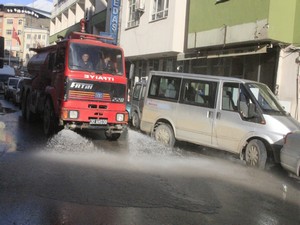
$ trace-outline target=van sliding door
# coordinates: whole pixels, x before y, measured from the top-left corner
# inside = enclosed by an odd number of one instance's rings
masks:
[[[182,84],[180,102],[177,106],[176,113],[176,119],[177,138],[183,140],[205,145],[211,145],[212,141],[212,134],[213,120],[215,116],[215,101],[217,93],[217,89],[218,83],[207,80],[189,79],[184,79]]]

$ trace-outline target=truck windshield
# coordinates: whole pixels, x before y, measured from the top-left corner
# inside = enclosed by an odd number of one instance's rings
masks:
[[[257,101],[261,108],[265,114],[269,114],[286,115],[286,113],[282,107],[277,100],[276,96],[272,93],[272,92],[266,85],[257,83],[249,83],[245,85],[249,88],[249,89]]]
[[[123,57],[121,49],[107,48],[103,47],[94,45],[89,45],[77,43],[71,43],[69,50],[69,60],[68,65],[70,70],[85,71],[91,71],[100,74],[107,73],[115,75],[123,75]]]

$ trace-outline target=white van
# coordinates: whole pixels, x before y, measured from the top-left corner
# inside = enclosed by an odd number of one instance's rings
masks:
[[[253,81],[235,78],[205,75],[180,73],[151,71],[149,75],[140,127],[141,130],[149,134],[153,135],[156,140],[160,141],[169,146],[173,146],[176,140],[185,141],[234,153],[239,154],[242,160],[246,160],[248,165],[264,168],[267,158],[273,158],[275,162],[279,162],[279,151],[283,144],[283,139],[286,134],[292,131],[300,129],[300,123],[294,119],[283,109],[270,89],[264,84]]]

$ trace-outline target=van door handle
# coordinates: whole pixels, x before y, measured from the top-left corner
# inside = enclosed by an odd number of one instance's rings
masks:
[[[213,112],[211,111],[207,111],[207,118],[212,118]]]
[[[221,113],[219,112],[217,112],[216,118],[219,119],[221,118]]]

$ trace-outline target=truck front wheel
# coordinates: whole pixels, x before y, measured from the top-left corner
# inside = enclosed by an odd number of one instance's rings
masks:
[[[50,99],[48,98],[46,101],[44,109],[43,120],[43,124],[44,132],[46,136],[50,136],[50,135],[54,134],[55,128],[56,127],[55,122],[55,115],[53,105]]]

